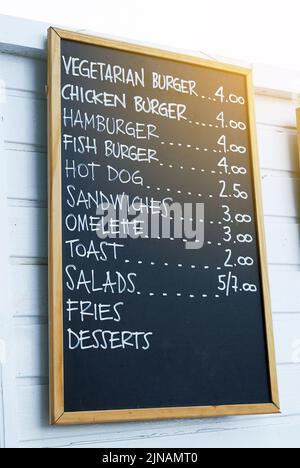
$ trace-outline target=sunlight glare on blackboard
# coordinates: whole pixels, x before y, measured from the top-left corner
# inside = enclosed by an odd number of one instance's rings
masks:
[[[262,63],[300,70],[300,63],[297,45],[298,41],[296,35],[300,11],[300,3],[294,0],[279,1],[239,0],[187,0],[183,2],[179,0],[153,0],[149,1],[131,0],[114,0],[107,2],[96,0],[86,0],[84,8],[70,0],[64,2],[53,0],[51,9],[44,8],[44,4],[31,0],[24,2],[20,0],[12,0],[1,5],[1,13],[39,20],[62,26],[120,37],[178,48],[204,52],[217,57],[226,57],[250,63]]]

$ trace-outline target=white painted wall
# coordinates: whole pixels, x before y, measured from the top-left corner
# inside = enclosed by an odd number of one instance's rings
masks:
[[[297,355],[293,346],[300,345],[300,193],[299,159],[297,150],[295,108],[299,105],[296,82],[300,83],[300,74],[254,66],[258,131],[270,278],[271,284],[282,414],[278,416],[246,417],[206,420],[153,422],[65,428],[49,427],[48,422],[48,365],[47,322],[47,181],[46,158],[46,104],[45,91],[46,79],[45,42],[47,25],[0,16],[0,80],[4,80],[6,87],[6,102],[0,102],[0,207],[1,219],[0,242],[0,332],[0,446],[49,447],[89,446],[94,447],[252,447],[300,446],[300,363],[294,362]],[[6,357],[1,353],[5,343]]]

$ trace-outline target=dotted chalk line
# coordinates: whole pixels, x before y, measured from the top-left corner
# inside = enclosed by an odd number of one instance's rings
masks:
[[[196,146],[189,144],[183,143],[179,143],[162,141],[159,143],[163,146],[177,147],[181,148],[185,148],[195,150],[199,152],[202,152],[200,151],[207,153],[210,151],[207,147],[201,148],[200,146]],[[224,151],[215,149],[211,151],[216,154],[218,153],[223,155]]]
[[[126,259],[124,262],[126,265],[133,264],[141,266],[145,266],[158,267],[156,266],[168,268],[169,267],[174,267],[174,265],[172,265],[168,262],[162,262],[162,263],[151,261],[144,261],[138,260],[140,261]],[[222,267],[217,267],[215,268],[207,265],[203,266],[199,266],[195,265],[194,264],[190,265],[179,263],[177,263],[176,266],[178,269],[201,270],[206,270],[204,271],[212,270],[216,269],[218,272],[221,268]]]
[[[169,193],[174,192],[179,195],[186,195],[191,196],[196,195],[191,192],[187,192],[180,190],[173,190],[169,188],[154,187],[149,185],[148,184],[145,188],[148,190],[155,190],[159,192],[161,191],[165,191]],[[198,192],[197,197],[201,198],[204,196]],[[214,195],[209,195],[208,197],[212,199],[213,197],[214,199]]]
[[[189,124],[199,126],[197,127],[210,128],[219,129],[220,127],[219,125],[209,124],[202,122],[190,120],[188,120],[188,122]]]
[[[189,124],[198,126],[199,127],[215,129],[217,129],[222,128],[219,125],[209,124],[202,122],[197,121],[189,120]]]
[[[208,100],[213,102],[217,102],[218,100],[216,98],[208,97],[204,95],[201,95],[200,98],[204,100]]]
[[[135,293],[139,296],[155,297],[157,296],[166,298],[170,296],[174,297],[174,295],[177,297],[187,297],[191,299],[201,298],[204,299],[208,299],[210,298],[208,294],[197,294],[177,293],[172,293],[172,294],[164,292],[162,293],[152,293],[154,292],[146,293],[142,293],[138,291],[138,292]],[[220,298],[220,295],[216,294],[212,296],[210,296],[217,299]]]
[[[189,171],[196,172],[204,174],[206,173],[210,173],[214,175],[219,174],[219,175],[223,175],[223,172],[221,171],[214,170],[198,169],[195,167],[188,168],[181,165],[179,166],[173,164],[165,163],[161,163],[163,162],[159,163],[160,167],[164,167],[170,169],[178,169],[182,171],[185,171],[183,170]]]
[[[181,239],[169,238],[162,238],[159,236],[155,237],[152,237],[153,240],[168,240],[172,241],[179,240]],[[223,245],[220,242],[215,244],[212,242],[208,241],[207,240],[206,245],[211,246],[216,245],[221,247]],[[199,243],[201,242],[198,240],[194,240],[182,239],[182,242],[186,243],[190,242]],[[149,239],[149,235],[145,235],[141,238],[144,239]],[[200,223],[204,223],[204,221],[203,220],[199,220]],[[216,223],[214,222],[210,222],[211,225]],[[217,224],[222,225],[221,221]],[[171,217],[170,220],[174,220],[175,219]],[[182,218],[181,220],[183,221],[184,219]]]

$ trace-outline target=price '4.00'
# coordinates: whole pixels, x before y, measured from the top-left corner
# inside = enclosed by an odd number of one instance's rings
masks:
[[[246,131],[247,127],[245,123],[241,121],[230,120],[226,120],[225,113],[223,112],[221,112],[216,118],[217,121],[220,122],[223,129],[226,128],[230,128],[234,130],[237,130]]]
[[[239,166],[232,166],[228,164],[228,159],[225,157],[221,159],[218,164],[218,167],[224,170],[226,174],[231,175],[231,174],[238,175],[245,175],[247,174],[247,170],[245,167]]]
[[[228,144],[226,135],[222,135],[219,139],[217,143],[217,144],[223,148],[224,153],[229,153],[229,152],[233,153],[246,154],[247,152],[247,148],[244,146],[239,146],[235,144]]]
[[[215,94],[215,97],[219,98],[221,102],[222,103],[226,102],[227,103],[237,104],[241,105],[245,105],[245,99],[243,96],[239,96],[233,93],[225,93],[225,91],[224,86],[220,86],[222,87],[219,87]]]

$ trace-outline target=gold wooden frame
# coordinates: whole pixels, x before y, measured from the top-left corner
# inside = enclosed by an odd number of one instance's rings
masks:
[[[190,418],[213,417],[236,415],[265,414],[280,413],[271,306],[268,279],[260,177],[259,171],[254,102],[254,95],[251,70],[174,53],[82,34],[58,29],[50,28],[48,32],[48,105],[49,197],[49,297],[50,321],[50,423],[61,425],[102,423],[126,421],[159,420],[177,418]],[[62,310],[62,237],[61,178],[61,98],[60,93],[61,71],[61,40],[68,40],[130,52],[229,72],[245,76],[247,85],[248,109],[249,115],[252,157],[252,166],[254,177],[254,189],[259,246],[265,314],[266,336],[268,350],[269,372],[272,403],[266,404],[173,408],[85,412],[67,413],[64,409],[63,323]]]
[[[300,108],[297,108],[296,110],[297,126],[297,134],[298,148],[299,156],[300,154]]]

